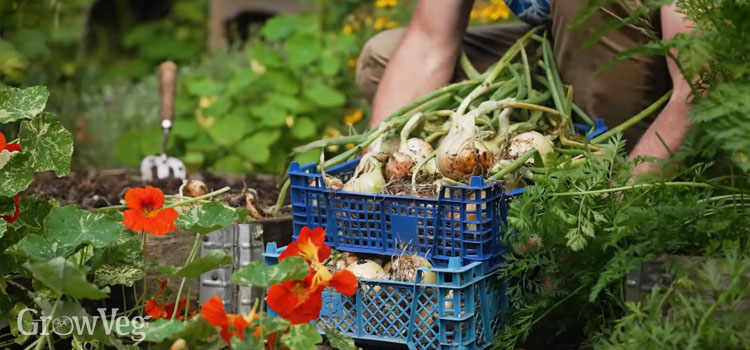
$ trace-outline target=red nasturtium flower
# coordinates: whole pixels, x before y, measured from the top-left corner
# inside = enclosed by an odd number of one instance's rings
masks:
[[[0,132],[0,153],[4,150],[11,152],[21,152],[22,150],[19,144],[17,143],[6,144],[6,139],[4,135]],[[14,202],[15,210],[13,215],[9,216],[0,216],[4,220],[8,223],[14,223],[18,218],[20,213],[19,198],[18,194],[13,196]]]
[[[243,338],[243,333],[244,329],[250,326],[255,319],[260,317],[256,313],[255,308],[246,316],[235,314],[227,314],[224,308],[222,299],[218,296],[214,296],[203,304],[201,311],[201,317],[211,324],[212,326],[221,328],[220,337],[231,347],[231,338],[236,335],[241,341]],[[256,337],[260,338],[260,328],[256,327],[254,331]]]
[[[154,319],[162,318],[170,320],[175,310],[175,303],[163,304],[156,301],[156,296],[157,296],[163,293],[167,285],[168,280],[164,279],[161,284],[159,291],[155,297],[153,295],[145,305],[144,309],[147,315]],[[182,298],[177,305],[177,319],[182,320],[184,316],[181,311],[186,307],[187,298]]]
[[[287,281],[269,288],[267,299],[268,306],[292,324],[298,324],[307,323],[318,318],[322,307],[322,292],[325,287],[329,286],[334,288],[339,292],[347,296],[352,296],[357,290],[357,279],[348,269],[332,274],[322,263],[330,256],[331,247],[324,243],[325,237],[325,231],[320,226],[312,230],[305,226],[295,242],[291,243],[279,257],[280,261],[291,256],[301,256],[307,261],[310,267],[310,274],[303,280]]]
[[[125,195],[125,200],[129,209],[124,211],[123,225],[134,231],[140,231],[144,230],[149,233],[156,236],[160,236],[177,229],[174,223],[179,215],[174,209],[170,208],[162,209],[164,202],[164,194],[160,189],[149,186],[143,188],[133,188],[127,191]]]

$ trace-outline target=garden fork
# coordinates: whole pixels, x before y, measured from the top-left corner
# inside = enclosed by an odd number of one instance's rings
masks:
[[[169,136],[174,119],[174,102],[176,82],[177,67],[175,63],[167,60],[158,67],[160,98],[160,114],[161,126],[163,131],[162,142],[162,151],[160,155],[150,156],[144,158],[140,167],[143,181],[149,182],[154,179],[154,171],[157,179],[165,179],[171,176],[175,178],[184,179],[186,176],[186,170],[184,165],[179,159],[167,156],[166,152]]]

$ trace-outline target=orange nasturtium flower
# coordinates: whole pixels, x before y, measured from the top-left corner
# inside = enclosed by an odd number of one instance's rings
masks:
[[[156,236],[160,236],[177,229],[174,223],[179,215],[174,209],[170,208],[162,209],[164,202],[164,194],[160,189],[149,186],[143,188],[133,188],[127,191],[125,195],[125,200],[129,209],[125,210],[122,224],[134,231],[140,231],[144,230],[149,233]]]
[[[287,281],[270,287],[267,296],[268,306],[292,324],[298,324],[307,323],[318,318],[322,305],[322,292],[325,287],[330,286],[346,296],[351,296],[357,291],[357,278],[348,270],[339,271],[333,274],[322,264],[329,256],[331,252],[331,247],[324,243],[325,233],[323,228],[319,227],[312,230],[305,226],[295,242],[291,243],[279,257],[280,261],[291,256],[299,256],[305,258],[310,267],[310,274],[303,280]]]
[[[242,341],[244,329],[250,326],[254,320],[259,318],[254,307],[247,316],[235,314],[227,314],[224,308],[222,299],[215,295],[203,304],[201,311],[201,317],[214,327],[221,327],[220,336],[231,348],[231,339],[235,334]],[[254,331],[256,337],[260,338],[260,328],[256,327]]]
[[[3,133],[0,133],[0,152],[4,151],[13,152],[22,152],[20,145],[17,143],[6,144],[6,139]],[[0,216],[0,218],[9,223],[14,223],[18,218],[20,213],[19,198],[18,194],[13,196],[14,202],[14,208],[15,206],[14,214],[10,216]]]
[[[170,320],[175,310],[175,305],[177,308],[177,319],[182,320],[183,318],[182,311],[185,307],[187,303],[187,298],[181,298],[177,306],[175,303],[163,304],[156,301],[156,296],[161,295],[164,291],[167,285],[168,280],[164,279],[161,284],[158,294],[151,297],[149,301],[145,305],[144,309],[147,315],[154,319],[162,318]]]

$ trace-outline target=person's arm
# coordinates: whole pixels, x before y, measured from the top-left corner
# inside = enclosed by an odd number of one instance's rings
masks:
[[[671,152],[675,152],[681,144],[691,122],[686,118],[690,110],[689,102],[690,92],[690,87],[673,60],[667,58],[668,69],[673,83],[673,94],[657,118],[647,130],[631,153],[629,158],[633,159],[638,156],[648,156],[660,159],[667,159]],[[683,15],[677,12],[673,4],[661,8],[662,34],[664,39],[670,39],[679,33],[687,33],[691,31],[692,23],[686,20]],[[654,171],[658,170],[658,166],[647,162],[641,164],[634,169],[635,174]],[[665,148],[665,143],[670,149]],[[677,51],[672,54],[678,55]],[[664,142],[659,140],[659,136]]]
[[[470,11],[473,5],[473,0],[419,0],[405,35],[388,64],[373,100],[371,126],[376,126],[392,113],[423,95],[440,87],[449,82],[453,74],[462,39],[468,24]]]

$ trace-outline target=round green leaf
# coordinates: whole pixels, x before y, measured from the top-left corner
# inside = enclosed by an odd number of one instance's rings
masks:
[[[313,121],[313,120],[307,117],[301,117],[296,120],[294,125],[291,130],[293,136],[297,139],[302,140],[307,139],[311,137],[316,135],[317,131],[317,125]]]
[[[282,343],[287,346],[291,350],[317,350],[317,344],[322,341],[322,336],[319,334],[317,329],[314,325],[305,323],[307,324],[302,324],[294,325],[289,328],[288,332],[282,335],[281,338]]]
[[[231,209],[217,202],[211,202],[192,209],[188,212],[179,216],[175,223],[180,229],[191,232],[202,234],[210,233],[232,224],[237,218],[236,213]]]
[[[212,250],[205,255],[182,267],[178,267],[170,265],[162,265],[157,267],[156,269],[161,272],[170,275],[174,275],[186,278],[198,278],[202,274],[232,263],[232,256],[224,251],[222,250]]]
[[[58,257],[48,261],[33,264],[27,263],[23,266],[30,271],[36,280],[40,281],[47,287],[57,292],[74,298],[89,299],[102,299],[108,297],[108,288],[101,290],[93,284],[88,282],[83,272],[79,270],[77,266],[63,257]]]
[[[233,113],[219,118],[208,130],[209,134],[219,145],[230,146],[239,141],[250,127],[246,117],[239,113]]]
[[[6,88],[0,92],[0,125],[21,119],[30,119],[42,112],[46,104],[49,94],[47,88],[43,86],[36,86],[23,89],[13,88]]]
[[[27,188],[33,179],[33,169],[29,160],[31,154],[25,153],[19,153],[15,152],[6,165],[0,169],[0,196],[8,197],[18,193]]]
[[[304,279],[309,273],[309,267],[303,258],[294,256],[283,260],[276,265],[267,266],[264,261],[254,261],[249,265],[234,272],[231,278],[231,282],[266,288],[285,281]]]
[[[287,60],[291,68],[298,68],[313,63],[321,55],[321,48],[315,37],[303,35],[296,35],[285,42],[284,47],[287,53]]]
[[[292,34],[295,31],[297,22],[296,16],[288,15],[277,15],[267,21],[261,30],[262,35],[268,40],[276,40],[285,38]]]
[[[53,208],[45,220],[46,238],[57,241],[60,245],[76,247],[83,243],[91,244],[97,248],[105,247],[113,243],[119,239],[122,226],[120,222],[116,221],[105,215],[88,212],[73,206]]]
[[[235,155],[230,155],[219,159],[212,165],[211,170],[221,173],[242,173],[249,170],[249,167],[245,163],[243,159]]]
[[[22,122],[20,128],[19,136],[21,144],[23,148],[23,152],[31,155],[30,159],[31,165],[37,172],[53,170],[58,177],[67,175],[70,171],[71,163],[71,158],[73,151],[73,138],[70,132],[66,129],[55,115],[48,113],[42,113],[40,117]]]
[[[318,82],[307,85],[303,92],[304,96],[319,106],[327,108],[343,106],[346,101],[345,97],[342,93],[323,84]]]

